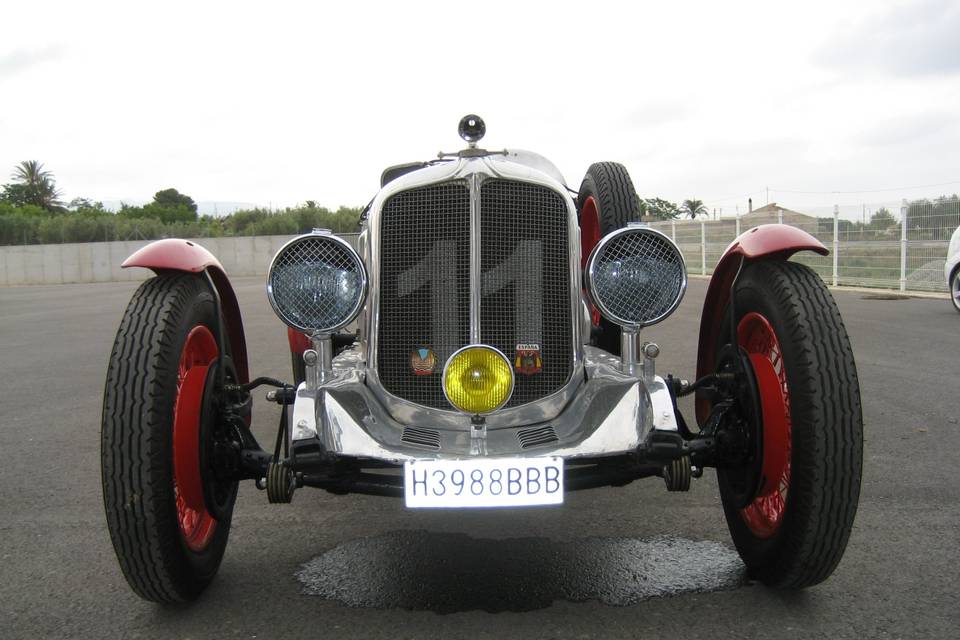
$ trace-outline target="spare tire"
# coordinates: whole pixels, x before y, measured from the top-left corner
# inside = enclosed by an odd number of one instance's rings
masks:
[[[640,220],[643,214],[639,198],[626,168],[621,164],[613,162],[601,162],[590,165],[581,184],[577,201],[582,253],[581,266],[585,267],[590,253],[604,235]],[[594,346],[601,348],[615,355],[620,355],[620,327],[601,317],[598,311],[591,307],[592,330],[589,342]]]

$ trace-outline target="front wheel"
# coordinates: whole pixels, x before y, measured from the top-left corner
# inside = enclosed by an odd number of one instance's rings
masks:
[[[718,469],[718,480],[727,523],[736,547],[752,576],[773,587],[802,588],[824,581],[835,569],[845,550],[857,509],[861,479],[863,434],[859,386],[852,349],[835,302],[821,279],[810,269],[798,263],[769,261],[748,265],[739,277],[735,290],[736,332],[738,345],[753,371],[760,411],[751,428],[761,444],[762,454],[745,469]],[[723,336],[731,334],[727,321]]]
[[[237,486],[236,482],[217,482],[206,463],[211,457],[211,443],[219,427],[216,412],[217,367],[231,369],[228,356],[220,353],[215,339],[219,310],[203,279],[189,274],[164,274],[146,281],[134,294],[123,317],[110,358],[104,394],[101,439],[102,486],[108,528],[122,572],[132,589],[144,599],[162,603],[183,602],[195,598],[213,578],[220,564],[228,538]]]

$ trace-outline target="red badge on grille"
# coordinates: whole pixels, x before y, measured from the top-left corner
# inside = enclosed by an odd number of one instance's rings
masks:
[[[436,368],[437,360],[435,353],[431,349],[424,347],[418,347],[411,352],[409,360],[411,368],[414,374],[418,376],[431,375]]]
[[[541,349],[539,344],[517,344],[515,354],[515,370],[520,374],[529,376],[539,373],[542,369]]]

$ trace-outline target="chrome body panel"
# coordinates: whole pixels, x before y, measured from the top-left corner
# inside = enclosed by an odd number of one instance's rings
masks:
[[[517,149],[507,149],[503,155],[491,156],[494,161],[505,162],[511,162],[521,164],[537,170],[549,176],[554,180],[566,188],[567,184],[563,176],[557,167],[548,159],[544,156],[532,151]]]
[[[516,425],[494,427],[488,424],[481,448],[470,431],[446,424],[436,412],[416,428],[436,431],[440,447],[427,448],[402,441],[405,425],[394,418],[389,409],[365,382],[366,374],[360,347],[350,349],[334,359],[332,375],[314,393],[301,385],[294,406],[291,430],[294,441],[317,439],[329,454],[394,463],[417,459],[454,459],[480,455],[495,457],[561,456],[568,459],[604,457],[630,453],[642,448],[654,431],[678,432],[671,398],[663,380],[656,376],[649,385],[640,377],[622,372],[619,359],[601,350],[586,345],[582,365],[584,380],[575,390],[573,397],[550,418],[535,419]],[[526,448],[522,448],[519,433],[526,429],[552,426],[557,441]]]
[[[575,205],[563,183],[550,174],[528,165],[511,161],[505,156],[490,155],[457,159],[420,169],[388,183],[373,200],[360,243],[362,260],[366,263],[369,282],[367,303],[360,319],[361,359],[365,366],[367,391],[376,396],[379,405],[385,408],[391,419],[401,425],[420,426],[429,424],[441,429],[468,432],[471,426],[471,418],[453,409],[441,409],[419,405],[391,394],[382,387],[377,374],[377,349],[380,301],[380,283],[381,211],[388,198],[407,190],[455,180],[465,181],[471,186],[471,277],[477,279],[472,284],[471,313],[471,336],[477,336],[479,329],[480,304],[479,267],[479,203],[475,200],[483,181],[494,178],[526,182],[549,188],[562,198],[567,208],[570,302],[569,319],[572,335],[572,360],[571,373],[565,385],[557,392],[529,403],[500,410],[486,417],[486,426],[491,429],[512,426],[523,426],[554,419],[570,403],[584,379],[582,341],[580,275],[580,240]],[[531,162],[532,154],[527,153],[523,158]],[[560,175],[554,166],[552,173]]]

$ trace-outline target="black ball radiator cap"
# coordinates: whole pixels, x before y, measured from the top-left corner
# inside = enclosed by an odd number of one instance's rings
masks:
[[[485,134],[486,128],[483,119],[474,114],[468,114],[461,119],[458,126],[458,132],[461,138],[470,143],[474,143],[482,139]]]

